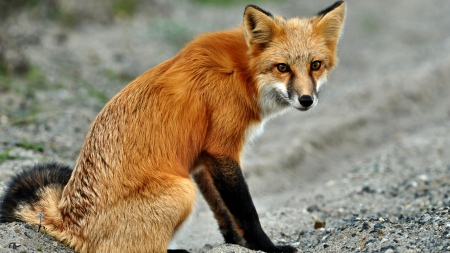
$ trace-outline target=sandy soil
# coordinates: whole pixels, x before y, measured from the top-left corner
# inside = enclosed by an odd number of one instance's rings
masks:
[[[321,104],[312,111],[304,113],[292,111],[270,122],[263,135],[247,148],[244,158],[245,172],[263,227],[276,243],[293,245],[303,252],[450,252],[450,144],[450,14],[450,2],[443,0],[429,1],[363,1],[349,0],[345,32],[339,46],[340,62],[321,97]],[[184,42],[198,33],[232,27],[240,22],[245,4],[225,6],[203,5],[171,1],[154,1],[155,5],[143,7],[133,18],[119,19],[108,25],[87,21],[74,28],[69,28],[22,13],[3,23],[1,33],[11,39],[1,45],[13,52],[16,48],[40,70],[40,78],[18,78],[13,80],[13,88],[0,92],[0,155],[8,151],[9,157],[0,163],[0,186],[23,167],[31,166],[39,161],[55,160],[73,165],[89,125],[107,99],[114,95],[133,77],[175,54]],[[235,245],[224,245],[212,215],[201,197],[191,223],[178,241],[178,246],[197,252],[249,252]],[[0,224],[0,252],[71,252],[27,224]],[[330,1],[303,1],[263,2],[258,5],[274,13],[286,16],[310,16],[330,4]],[[314,229],[314,224],[325,221],[325,228]],[[13,251],[11,243],[21,244]],[[26,113],[37,108],[37,114]]]

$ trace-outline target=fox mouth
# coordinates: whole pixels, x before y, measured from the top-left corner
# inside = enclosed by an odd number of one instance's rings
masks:
[[[260,100],[259,102],[261,106],[263,114],[268,115],[279,112],[289,108],[294,108],[299,111],[307,111],[314,107],[317,103],[317,98],[316,94],[299,96],[298,94],[293,92],[289,92],[280,84],[265,85],[262,90]]]
[[[309,106],[306,107],[301,105],[298,101],[298,99],[289,98],[288,96],[283,96],[279,97],[283,100],[283,104],[288,105],[289,105],[293,108],[294,108],[299,111],[307,111],[315,107],[315,102]]]
[[[306,107],[293,107],[297,110],[300,111],[306,111],[310,110],[313,106],[308,107],[304,108]]]

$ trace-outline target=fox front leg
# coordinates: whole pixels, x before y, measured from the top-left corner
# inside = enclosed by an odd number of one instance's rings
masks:
[[[238,244],[244,246],[245,246],[245,241],[243,237],[239,234],[234,223],[234,221],[224,203],[221,198],[219,193],[214,185],[214,182],[208,169],[203,169],[196,172],[193,177],[197,184],[199,188],[214,214],[219,226],[219,228],[223,236],[226,243]]]
[[[201,171],[194,175],[194,178],[214,213],[226,242],[231,243],[239,244],[254,250],[261,250],[267,252],[296,252],[296,248],[289,246],[277,246],[273,244],[262,228],[246,182],[244,178],[240,167],[238,163],[227,156],[219,155],[203,154],[202,161],[204,167]]]

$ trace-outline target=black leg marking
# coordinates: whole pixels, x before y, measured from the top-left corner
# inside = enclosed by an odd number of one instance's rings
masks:
[[[259,218],[254,205],[240,167],[238,163],[229,157],[221,155],[205,155],[205,164],[209,168],[215,186],[227,208],[234,219],[238,226],[243,232],[243,236],[247,243],[245,246],[251,249],[260,250],[267,252],[296,252],[297,250],[290,246],[275,246],[264,232],[260,224]]]
[[[205,169],[193,175],[193,177],[204,197],[208,203],[215,216],[215,217],[218,222],[220,230],[223,236],[226,243],[238,244],[244,246],[246,245],[245,241],[242,237],[237,231],[235,227],[230,213],[226,207],[220,196],[220,194],[217,190],[215,186],[209,170]]]

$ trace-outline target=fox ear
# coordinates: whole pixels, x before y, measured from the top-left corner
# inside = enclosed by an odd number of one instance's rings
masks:
[[[252,5],[248,5],[245,10],[244,15],[244,25],[247,45],[249,46],[253,44],[264,44],[270,42],[270,41],[274,34],[276,27],[272,14],[256,6]]]
[[[341,31],[344,25],[345,15],[346,9],[346,5],[344,1],[338,1],[332,5],[317,14],[315,18],[317,19],[316,28],[324,37],[327,45],[330,49],[334,51],[341,33]]]

